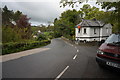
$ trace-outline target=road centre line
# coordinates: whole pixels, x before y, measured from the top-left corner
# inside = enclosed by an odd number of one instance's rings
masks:
[[[57,80],[65,73],[65,72],[69,67],[68,65],[59,75],[54,79]]]
[[[73,46],[73,45],[67,42],[64,42],[67,44],[71,46]]]
[[[69,43],[70,46],[74,46],[73,45]]]
[[[76,59],[77,55],[77,54],[72,58],[75,59]]]
[[[79,50],[76,51],[79,52]]]

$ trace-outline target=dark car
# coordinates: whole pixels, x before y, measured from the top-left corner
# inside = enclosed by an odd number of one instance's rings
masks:
[[[109,37],[108,38],[99,48],[99,50],[97,52],[96,60],[99,65],[101,66],[105,66],[115,68],[119,70],[120,70],[120,32],[119,34],[117,33],[118,34],[113,34]]]

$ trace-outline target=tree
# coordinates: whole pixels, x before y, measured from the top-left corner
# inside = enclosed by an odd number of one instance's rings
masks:
[[[98,14],[94,12],[93,11],[92,14],[93,16],[94,14],[93,13],[95,13],[96,16],[97,14],[96,18],[105,22],[105,23],[109,23],[113,24],[113,32],[120,32],[120,22],[119,24],[120,20],[120,1],[118,2],[96,2],[96,4],[98,4],[102,6],[102,9],[106,9],[106,12],[98,12]],[[78,5],[78,3],[81,4],[83,0],[64,0],[62,0],[60,1],[61,5],[60,7],[64,7],[68,5],[72,7],[72,8],[76,6],[74,5]],[[87,19],[91,18],[91,17],[87,15],[86,19],[87,17]],[[89,0],[84,0],[85,1],[87,2]],[[92,15],[91,14],[91,13],[88,14]],[[108,11],[111,10],[113,11]]]
[[[120,20],[120,1],[118,2],[105,2],[97,3],[97,4],[101,5],[103,9],[106,9],[108,12],[107,13],[106,17],[107,16],[106,18],[108,19],[105,21],[112,23],[114,27],[113,26],[114,32],[120,32],[120,22],[119,24]],[[111,9],[113,10],[112,11],[108,11],[109,10]],[[111,8],[115,8],[113,9]],[[109,12],[109,16],[108,14]],[[104,20],[104,19],[103,18],[103,20]]]
[[[3,34],[3,39],[4,41],[2,42],[13,42],[11,41],[15,42],[13,41],[18,41],[22,39],[30,39],[31,37],[32,32],[31,31],[31,26],[29,22],[30,18],[27,17],[27,15],[21,14],[23,13],[19,11],[19,10],[15,12],[12,11],[14,10],[8,10],[7,6],[5,6],[2,10],[2,25],[3,29],[2,27],[3,32],[2,30]]]
[[[13,22],[14,20],[17,24],[17,22],[20,18],[22,16],[22,12],[20,12],[19,10],[15,12],[13,16]]]
[[[17,19],[17,26],[20,28],[25,28],[30,26],[29,20],[31,19],[26,17],[28,16],[26,15],[21,15],[19,19],[18,21]]]
[[[76,11],[75,9],[73,10],[68,10],[62,13],[61,14],[60,19],[57,19],[57,17],[54,21],[54,23],[55,29],[54,27],[55,33],[56,34],[60,36],[62,35],[67,37],[68,35],[69,37],[69,38],[75,35],[75,34],[74,30],[75,32],[74,28],[75,30],[74,26],[80,22],[83,14],[81,11]]]
[[[31,27],[29,21],[30,18],[27,18],[27,15],[21,15],[18,21],[17,22],[17,26],[19,29],[20,31],[21,29],[21,34],[23,35],[21,35],[23,39],[30,39],[32,33],[31,32]]]
[[[5,6],[2,10],[2,24],[7,26],[8,25],[12,24],[11,23],[11,21],[13,17],[14,12],[12,10],[8,10],[7,6]]]
[[[85,6],[84,4],[82,8],[79,9],[84,13],[84,19],[96,19],[100,20],[101,19],[101,15],[105,14],[104,13],[104,11],[100,11],[99,8],[93,7],[95,6],[91,7],[89,4],[85,4]]]
[[[87,2],[89,1],[87,0],[61,0],[60,3],[61,4],[60,7],[64,7],[68,5],[70,6],[68,7],[73,7],[71,8],[75,7],[76,4],[80,4],[86,1]]]

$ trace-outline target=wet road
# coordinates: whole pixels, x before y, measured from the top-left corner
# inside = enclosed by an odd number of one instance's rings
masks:
[[[38,53],[34,54],[27,56],[26,56],[16,59],[4,62],[3,63],[2,68],[3,66],[3,78],[54,78],[52,79],[59,78],[120,78],[120,76],[119,75],[114,73],[110,71],[99,67],[95,60],[96,53],[97,47],[95,46],[82,46],[74,45],[62,40],[63,39],[57,38],[59,39],[53,39],[50,45],[43,47],[45,48],[49,48],[51,49]]]

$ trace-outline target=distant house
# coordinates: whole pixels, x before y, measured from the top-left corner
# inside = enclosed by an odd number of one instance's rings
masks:
[[[75,37],[77,41],[97,41],[106,40],[108,36],[110,36],[112,32],[112,25],[110,24],[105,24],[104,22],[95,20],[96,19],[92,20],[84,20],[83,18],[82,22],[75,26]]]

